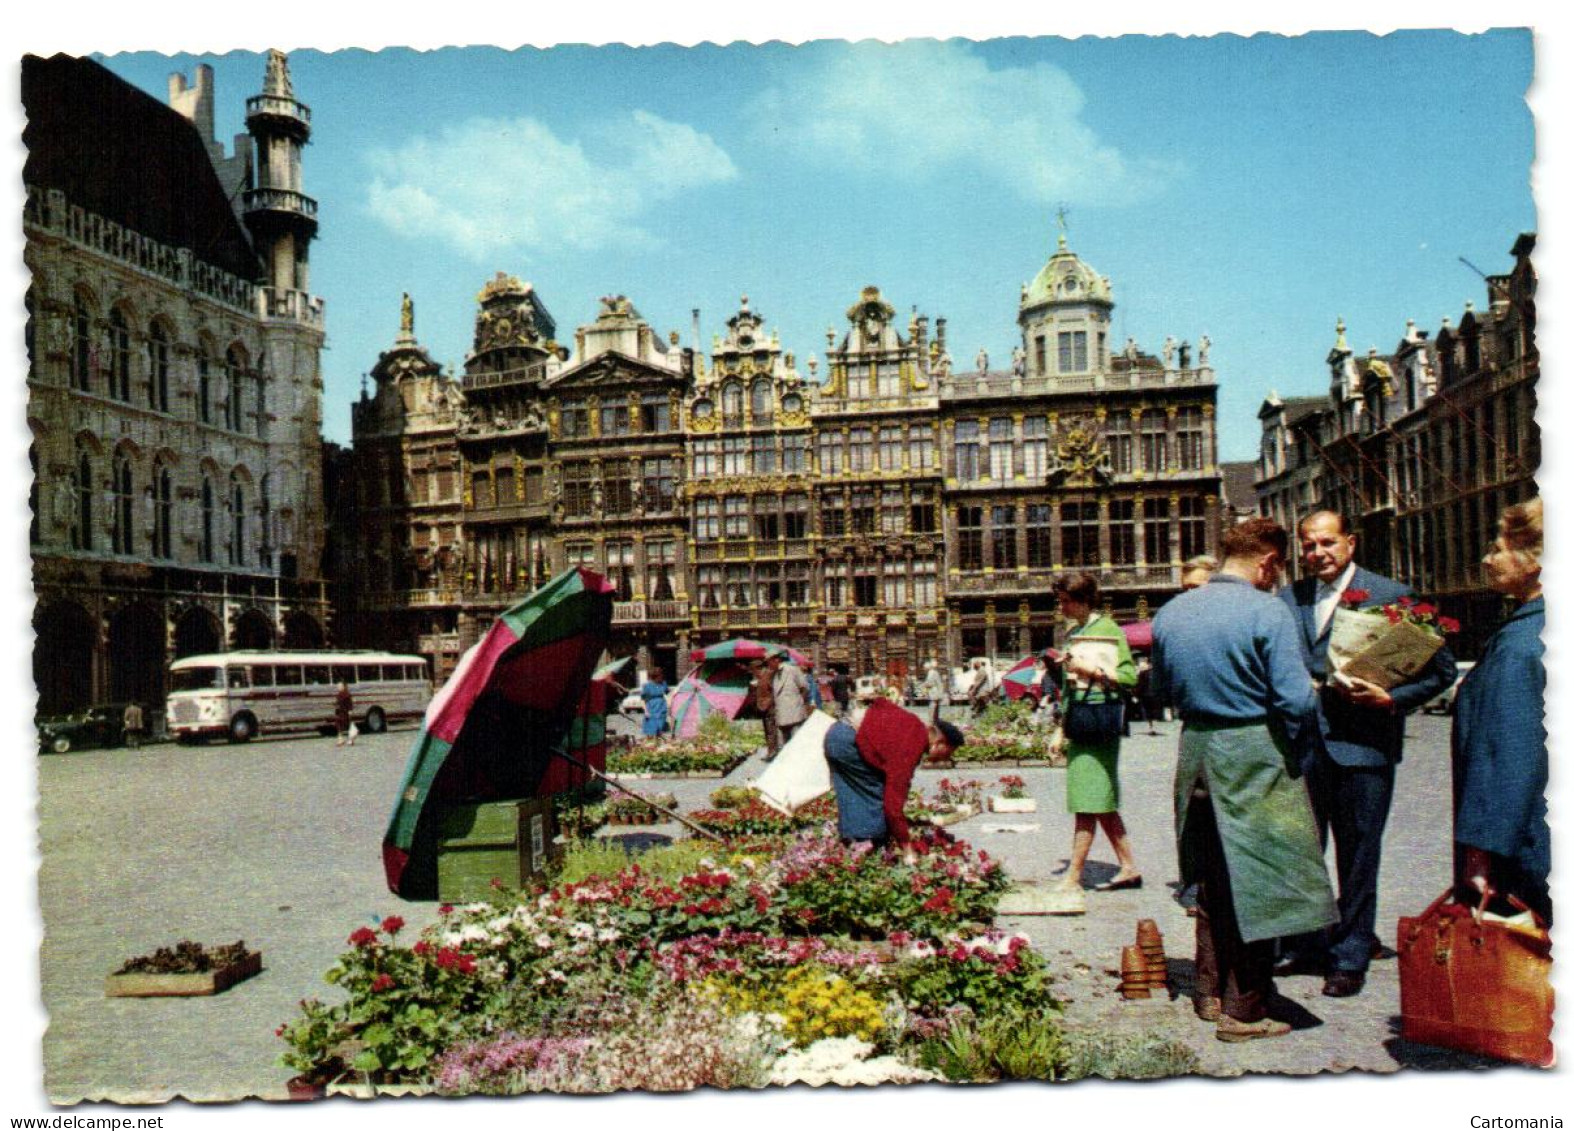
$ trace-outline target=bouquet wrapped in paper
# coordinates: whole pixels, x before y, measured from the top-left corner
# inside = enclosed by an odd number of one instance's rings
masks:
[[[1458,631],[1458,623],[1450,618],[1438,616],[1435,607],[1407,596],[1396,603],[1369,609],[1356,608],[1368,595],[1364,590],[1346,590],[1332,620],[1328,652],[1331,680],[1349,685],[1354,677],[1389,691],[1420,676],[1444,642],[1444,634]]]

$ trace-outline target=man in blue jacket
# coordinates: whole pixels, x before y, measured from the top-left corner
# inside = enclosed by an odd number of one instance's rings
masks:
[[[1297,530],[1306,576],[1280,593],[1298,618],[1310,673],[1321,688],[1324,743],[1306,758],[1305,777],[1321,836],[1332,834],[1335,846],[1340,922],[1323,938],[1300,938],[1276,971],[1281,974],[1318,971],[1325,974],[1324,995],[1345,998],[1361,992],[1370,960],[1381,948],[1376,933],[1377,890],[1382,839],[1392,799],[1395,769],[1402,756],[1405,716],[1453,684],[1456,672],[1453,656],[1444,647],[1416,679],[1387,691],[1361,679],[1330,681],[1328,648],[1334,614],[1338,607],[1377,608],[1414,595],[1404,584],[1359,567],[1354,561],[1357,539],[1344,515],[1322,509],[1303,518]]]

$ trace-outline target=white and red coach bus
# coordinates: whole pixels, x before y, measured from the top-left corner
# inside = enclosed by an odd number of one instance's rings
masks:
[[[259,734],[309,730],[332,731],[336,700],[339,683],[347,684],[353,701],[352,718],[360,730],[378,734],[392,722],[421,720],[433,692],[423,657],[368,651],[233,652],[183,657],[170,665],[170,690],[166,706],[166,727],[177,742],[224,736],[233,742],[244,742]]]

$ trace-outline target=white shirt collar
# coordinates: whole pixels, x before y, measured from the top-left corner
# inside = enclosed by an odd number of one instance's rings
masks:
[[[1332,583],[1319,581],[1321,593],[1326,596],[1330,593],[1338,595],[1342,595],[1353,579],[1353,575],[1356,569],[1356,563],[1352,560]]]

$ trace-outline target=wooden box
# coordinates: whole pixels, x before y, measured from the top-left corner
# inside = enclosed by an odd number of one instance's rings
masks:
[[[438,838],[438,898],[445,902],[465,902],[487,898],[496,880],[508,888],[522,888],[562,852],[555,842],[556,822],[550,798],[454,806],[445,813]]]
[[[240,981],[260,973],[262,965],[260,952],[253,952],[244,959],[229,966],[200,973],[146,973],[138,972],[109,975],[106,979],[105,994],[111,997],[208,996],[223,992]]]

